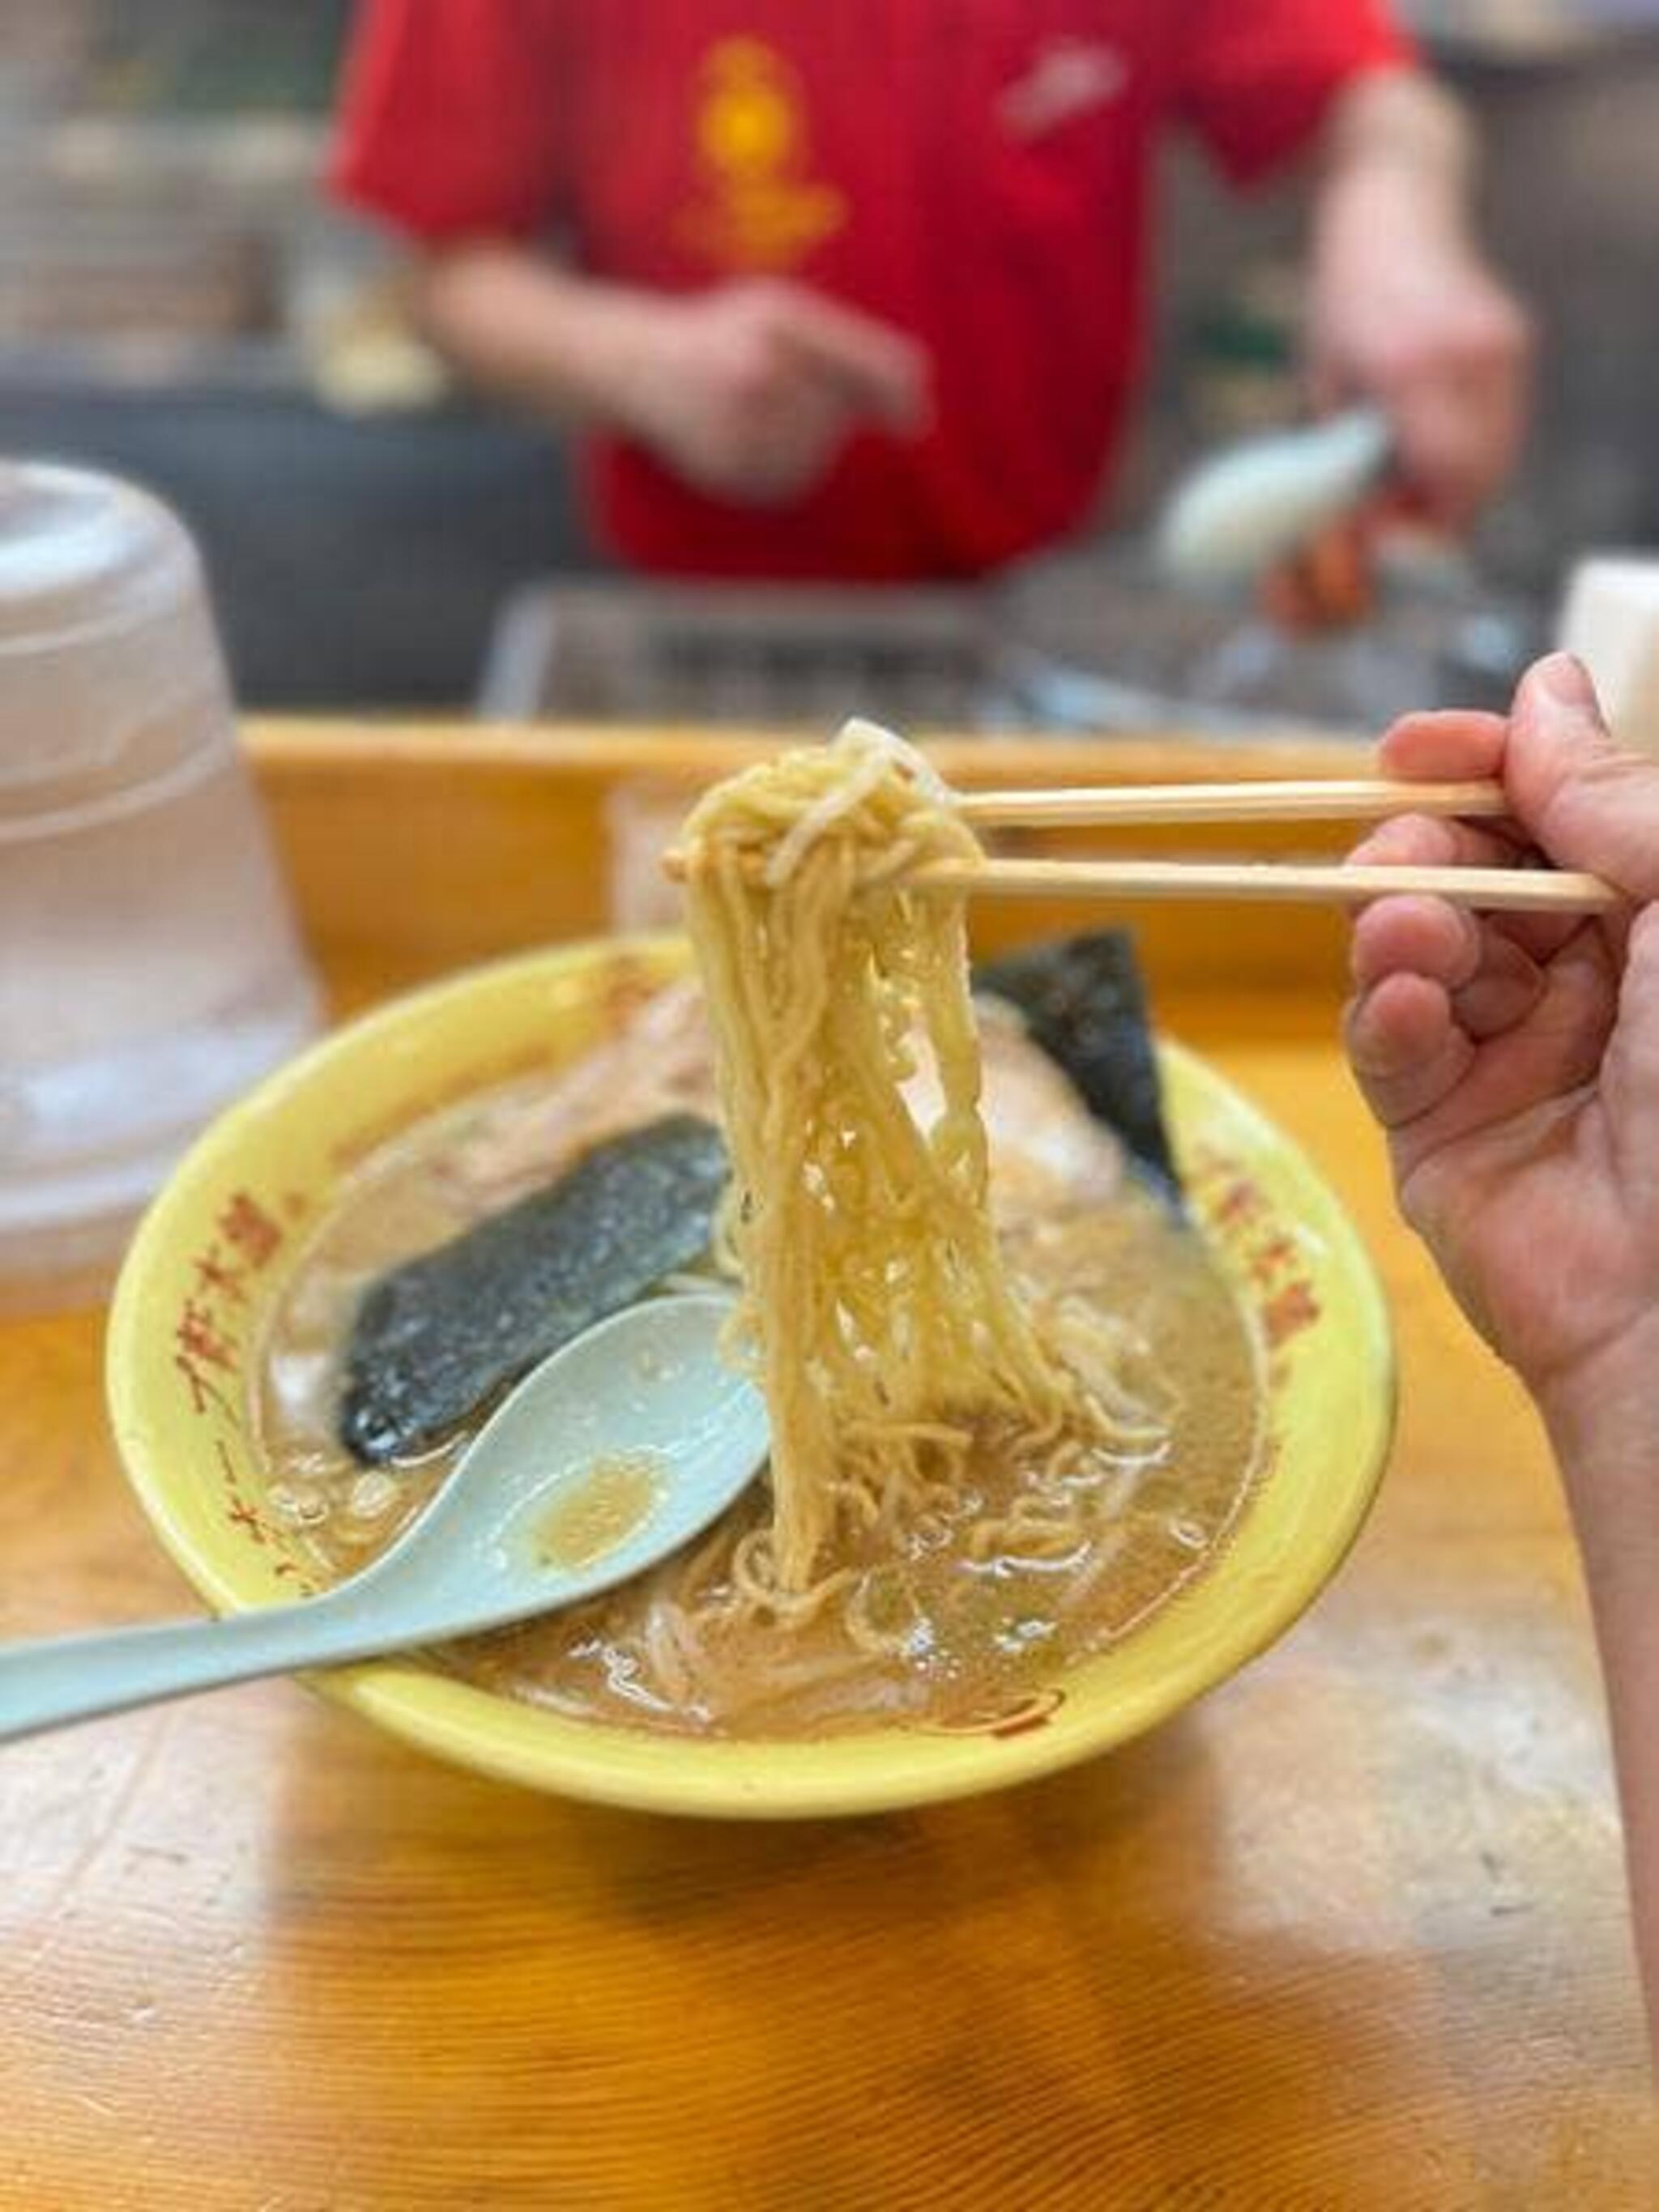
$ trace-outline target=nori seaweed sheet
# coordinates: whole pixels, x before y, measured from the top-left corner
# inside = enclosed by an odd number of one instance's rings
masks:
[[[1130,933],[1107,930],[1039,945],[978,967],[974,977],[975,993],[990,994],[1020,1011],[1032,1039],[1065,1072],[1096,1118],[1115,1131],[1139,1169],[1166,1197],[1179,1204],[1181,1188],[1163,1112],[1161,1088],[1144,983]]]
[[[663,1275],[702,1256],[710,1243],[714,1215],[730,1170],[720,1132],[702,1117],[675,1114],[592,1147],[555,1182],[374,1281],[358,1306],[348,1352],[337,1432],[344,1447],[368,1465],[433,1445],[510,1382],[598,1321],[632,1303]]]

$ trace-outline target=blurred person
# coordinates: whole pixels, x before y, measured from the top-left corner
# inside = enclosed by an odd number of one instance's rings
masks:
[[[1240,185],[1310,158],[1316,164],[1306,368],[1318,404],[1370,397],[1391,415],[1403,483],[1431,518],[1461,530],[1510,468],[1522,424],[1525,319],[1483,261],[1470,224],[1470,136],[1454,102],[1419,70],[1384,0],[364,0],[345,78],[333,175],[337,189],[421,247],[420,313],[434,343],[478,387],[592,433],[588,484],[601,534],[625,561],[660,573],[875,580],[973,576],[1071,534],[1088,519],[1120,439],[1143,349],[1153,152],[1166,129],[1194,129]]]
[[[1533,1395],[1554,1449],[1583,1558],[1604,1670],[1625,1819],[1637,1941],[1656,2054],[1659,2054],[1659,763],[1614,746],[1584,670],[1571,655],[1553,654],[1528,673],[1508,717],[1456,711],[1411,716],[1391,729],[1380,751],[1383,771],[1408,779],[1500,779],[1512,806],[1509,821],[1476,825],[1406,816],[1378,828],[1353,857],[1388,864],[1556,864],[1599,873],[1629,901],[1609,916],[1473,916],[1437,899],[1395,895],[1371,905],[1356,921],[1347,1043],[1355,1073],[1388,1138],[1399,1200],[1468,1316]]]

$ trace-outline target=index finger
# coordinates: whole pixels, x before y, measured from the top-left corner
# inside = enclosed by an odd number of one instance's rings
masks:
[[[929,365],[926,349],[896,326],[818,295],[802,293],[792,299],[782,326],[784,337],[805,357],[835,380],[849,404],[874,414],[896,429],[917,429],[925,419]]]
[[[1381,739],[1376,758],[1384,773],[1410,781],[1467,781],[1501,777],[1508,725],[1504,716],[1483,711],[1451,709],[1413,713],[1395,722]]]

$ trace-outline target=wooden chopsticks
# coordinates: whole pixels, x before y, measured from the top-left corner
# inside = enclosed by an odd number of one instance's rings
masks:
[[[1127,901],[1188,899],[1308,902],[1361,906],[1385,896],[1425,894],[1481,912],[1605,912],[1621,902],[1616,889],[1591,874],[1538,867],[1414,866],[1254,861],[1235,862],[991,857],[980,863],[927,865],[898,878],[912,890],[980,896],[1097,897]],[[962,818],[975,829],[1128,827],[1187,823],[1374,821],[1405,813],[1469,819],[1492,818],[1510,811],[1502,786],[1492,781],[1418,783],[1385,779],[1325,779],[990,791],[958,793],[954,802]],[[684,874],[684,854],[665,855],[666,872],[677,879]]]
[[[1531,868],[1495,869],[1456,866],[1358,866],[1255,862],[1227,863],[994,859],[978,866],[931,866],[900,878],[909,890],[1032,897],[1084,896],[1127,901],[1212,900],[1300,902],[1362,906],[1384,896],[1428,894],[1478,911],[1598,913],[1620,903],[1615,889],[1589,874]]]
[[[1619,893],[1590,874],[1531,868],[1000,859],[975,866],[930,866],[907,878],[911,888],[1018,896],[1093,896],[1139,900],[1200,899],[1323,902],[1356,907],[1389,895],[1427,894],[1484,911],[1598,913],[1619,903]],[[1374,821],[1404,813],[1479,819],[1504,815],[1510,810],[1502,786],[1493,781],[1419,783],[1385,779],[1329,779],[974,793],[958,799],[958,811],[975,829],[1021,826],[1069,827],[1273,821]]]
[[[990,791],[957,794],[956,811],[976,827],[1150,825],[1162,823],[1307,820],[1370,821],[1408,813],[1487,818],[1510,811],[1502,786],[1493,781],[1413,783],[1386,779],[1323,779]]]

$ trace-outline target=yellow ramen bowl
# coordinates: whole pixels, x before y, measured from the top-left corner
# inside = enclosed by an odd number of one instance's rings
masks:
[[[1336,1200],[1297,1150],[1194,1055],[1161,1048],[1169,1117],[1195,1214],[1261,1333],[1267,1397],[1265,1447],[1253,1492],[1208,1568],[1133,1633],[1016,1704],[948,1729],[909,1723],[818,1740],[746,1742],[667,1737],[565,1719],[402,1659],[316,1676],[315,1686],[413,1744],[483,1772],[569,1796],[641,1808],[713,1816],[777,1817],[859,1814],[989,1790],[1063,1767],[1126,1741],[1174,1713],[1273,1643],[1313,1600],[1353,1541],[1379,1481],[1391,1432],[1395,1376],[1386,1306],[1363,1247]],[[209,1604],[227,1613],[289,1600],[308,1585],[309,1562],[265,1504],[266,1470],[253,1418],[258,1359],[270,1319],[337,1188],[364,1155],[428,1113],[540,1067],[554,1068],[599,1042],[641,988],[684,969],[684,947],[666,940],[579,944],[470,972],[394,1003],[337,1031],[250,1095],[200,1139],[140,1227],[118,1285],[108,1339],[108,1389],[114,1431],[131,1480],[161,1539]]]

